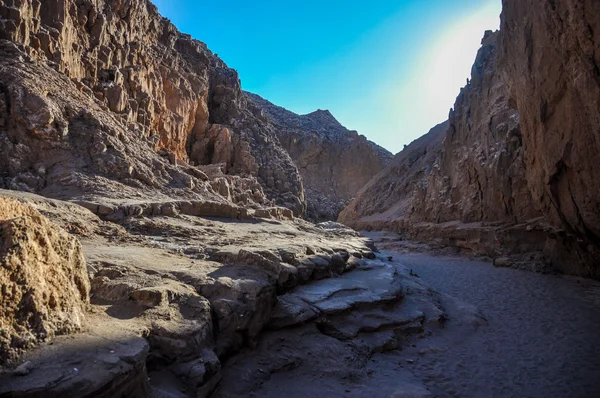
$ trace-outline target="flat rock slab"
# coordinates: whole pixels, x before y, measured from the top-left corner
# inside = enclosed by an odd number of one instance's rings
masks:
[[[25,372],[7,373],[0,375],[0,397],[58,397],[62,398],[79,396],[110,397],[124,396],[141,398],[147,396],[148,388],[148,381],[145,364],[148,351],[148,344],[145,339],[134,335],[113,336],[89,335],[77,335],[73,337],[63,337],[55,339],[53,343],[41,346],[24,356],[25,363],[29,363]]]
[[[403,319],[399,322],[412,321],[424,315],[420,312],[404,309],[398,310],[394,305],[404,297],[402,274],[406,272],[401,266],[376,260],[368,262],[358,268],[355,272],[347,273],[339,277],[321,280],[297,288],[293,291],[278,297],[278,303],[273,312],[270,324],[271,329],[278,329],[308,322],[317,318],[322,315],[329,317],[339,316],[343,317],[352,310],[348,317],[357,318],[365,320],[365,329],[376,329],[386,323],[397,323],[394,313]],[[354,336],[361,330],[362,326],[351,327]]]
[[[318,281],[309,285],[299,287],[289,294],[298,298],[316,308],[324,314],[333,314],[343,312],[359,306],[401,299],[404,295],[398,265],[386,263],[379,261],[371,261],[367,265],[359,267],[356,271],[339,277]]]

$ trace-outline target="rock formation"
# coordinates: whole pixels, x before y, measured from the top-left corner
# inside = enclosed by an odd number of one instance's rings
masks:
[[[352,203],[339,219],[350,222],[354,212],[358,215],[368,215],[386,209],[386,216],[401,217],[411,222],[444,222],[456,220],[466,223],[482,221],[516,221],[525,220],[536,216],[523,176],[523,151],[517,111],[510,106],[505,87],[497,70],[497,33],[487,32],[477,55],[469,84],[461,90],[448,121],[433,128],[428,134],[412,143],[396,156],[392,165],[364,188],[360,199]]]
[[[289,154],[297,166],[302,177],[306,193],[309,218],[317,221],[336,220],[339,213],[365,184],[391,161],[392,154],[354,131],[349,131],[339,123],[329,111],[319,110],[306,115],[299,115],[277,106],[254,94],[246,93],[247,98],[267,115],[274,125],[279,141]]]
[[[75,1],[71,0],[13,0],[0,2],[0,49],[1,53],[0,150],[3,155],[0,165],[3,186],[64,198],[79,198],[88,192],[110,196],[135,196],[135,192],[146,188],[166,190],[183,188],[183,195],[216,199],[194,165],[220,163],[224,173],[256,178],[271,201],[291,209],[299,216],[305,213],[304,193],[300,176],[289,156],[279,145],[272,126],[262,117],[251,112],[242,93],[237,73],[229,68],[202,43],[178,32],[148,0]]]
[[[587,265],[585,273],[598,276],[600,260],[598,253],[600,249],[600,174],[598,168],[600,154],[600,3],[592,0],[568,0],[548,2],[536,0],[516,1],[504,1],[500,38],[501,68],[513,102],[519,111],[526,154],[526,174],[528,185],[536,205],[553,224],[584,241],[585,250],[579,250],[579,254]],[[596,257],[589,257],[595,251]]]
[[[15,359],[23,350],[32,348],[36,343],[61,334],[73,333],[83,326],[84,314],[88,310],[90,286],[85,262],[80,244],[74,237],[55,225],[31,207],[13,199],[0,197],[0,289],[2,293],[0,300],[0,363]]]
[[[502,36],[502,32],[486,32],[472,70],[472,76],[466,87],[462,89],[450,114],[447,130],[443,134],[444,124],[437,126],[425,136],[411,144],[396,156],[392,164],[364,187],[355,200],[340,215],[340,221],[355,228],[388,228],[403,232],[406,237],[426,241],[433,241],[501,259],[498,263],[543,269],[549,266],[567,272],[587,276],[598,276],[599,269],[591,267],[595,260],[597,251],[572,235],[573,228],[541,217],[546,213],[538,191],[532,188],[535,184],[536,166],[532,165],[531,156],[521,130],[521,117],[530,113],[525,109],[521,110],[509,92],[513,80],[523,82],[517,78],[507,78],[502,68],[504,64],[498,42]],[[519,73],[535,76],[536,70]],[[516,55],[508,59],[527,59]],[[505,14],[512,8],[506,5]],[[505,42],[504,46],[511,48],[511,44]]]
[[[63,249],[60,253],[67,260],[46,272],[28,276],[21,288],[35,292],[35,308],[48,316],[42,325],[57,325],[57,332],[70,332],[81,326],[85,332],[66,338],[57,337],[20,357],[22,365],[0,373],[0,395],[32,396],[87,395],[145,397],[150,391],[160,396],[176,392],[185,396],[207,396],[223,376],[222,393],[239,384],[237,368],[222,371],[223,362],[248,347],[257,347],[266,329],[276,331],[268,338],[300,340],[307,327],[315,331],[314,339],[329,342],[331,355],[343,356],[348,348],[336,338],[351,341],[355,353],[365,358],[373,352],[402,347],[406,337],[436,326],[443,313],[431,292],[409,273],[405,267],[376,256],[368,239],[338,224],[330,223],[315,225],[299,219],[263,222],[233,222],[227,219],[208,219],[183,213],[167,215],[163,213],[126,217],[121,224],[105,221],[82,206],[21,192],[0,190],[0,201],[7,204],[10,217],[30,214],[39,222],[23,232],[38,246],[21,241],[21,253],[45,258],[45,251]],[[50,225],[38,212],[42,213],[82,241],[80,246],[74,237],[52,226],[51,233],[64,240],[50,239],[44,247],[35,233]],[[1,223],[4,236],[9,236],[7,225],[24,225],[27,216]],[[22,273],[46,268],[40,262],[19,268]],[[90,288],[90,310],[83,319],[77,315],[86,302]],[[68,320],[77,324],[60,324],[61,308],[74,316]],[[267,373],[241,384],[238,388],[252,388],[247,383],[259,382]],[[70,271],[67,278],[50,279],[59,270]],[[11,299],[2,308],[11,317]],[[39,211],[20,204],[13,206],[16,198]],[[349,361],[345,371],[358,372]],[[59,308],[50,311],[53,296]],[[81,254],[81,247],[86,257],[87,274]],[[57,282],[61,283],[61,290],[50,289]],[[47,278],[46,284],[35,278]],[[57,259],[50,253],[48,261]]]
[[[383,384],[387,394],[427,395],[428,391],[407,374],[392,382],[373,378],[366,364],[373,353],[408,347],[413,336],[426,337],[446,324],[442,300],[402,263],[377,252],[371,240],[336,222],[313,224],[298,217],[307,214],[314,219],[332,218],[369,178],[377,173],[339,217],[355,227],[396,229],[404,236],[493,256],[497,265],[553,267],[576,274],[599,277],[597,173],[592,169],[598,158],[598,8],[591,0],[555,2],[506,0],[501,33],[486,32],[469,82],[461,92],[448,120],[408,146],[382,172],[390,154],[340,125],[327,110],[299,116],[241,90],[238,76],[203,44],[177,31],[148,0],[0,0],[0,189],[0,216],[0,396],[198,396],[249,396],[280,372],[297,369],[300,375],[323,373],[330,381],[349,380],[356,385],[379,384],[356,392],[365,396]],[[486,323],[475,311],[467,311],[468,327]]]

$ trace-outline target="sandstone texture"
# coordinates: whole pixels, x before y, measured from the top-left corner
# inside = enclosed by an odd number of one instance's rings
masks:
[[[274,125],[280,143],[289,154],[297,166],[302,177],[306,191],[308,218],[318,221],[336,220],[339,213],[368,181],[390,163],[393,156],[390,152],[370,141],[355,131],[351,131],[342,126],[328,110],[321,110],[305,115],[298,115],[283,108],[275,105],[256,95],[246,92],[246,97],[267,115]]]
[[[513,257],[505,263],[517,266],[534,262],[536,269],[554,269],[585,276],[598,276],[597,259],[598,252],[592,241],[568,226],[548,217],[539,195],[532,187],[536,167],[525,159],[532,159],[521,126],[522,113],[509,90],[513,81],[504,74],[503,53],[498,43],[504,33],[487,31],[473,66],[471,78],[461,91],[450,114],[447,124],[438,125],[427,134],[406,147],[387,168],[365,186],[350,205],[342,211],[339,218],[341,222],[356,228],[389,229],[402,232],[405,238],[451,246],[493,258]],[[536,69],[527,72],[527,76],[536,76]],[[506,41],[504,46],[512,46]]]
[[[37,343],[57,335],[72,333],[81,329],[89,302],[89,292],[90,288],[85,261],[81,246],[78,240],[51,222],[32,207],[11,198],[0,197],[0,283],[2,294],[0,298],[0,364],[13,360],[26,349],[32,348]]]

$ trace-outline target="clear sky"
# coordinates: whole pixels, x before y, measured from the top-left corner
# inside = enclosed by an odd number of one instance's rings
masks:
[[[294,112],[304,114],[320,109],[328,109],[347,128],[355,130],[395,153],[408,143],[424,134],[436,124],[445,120],[461,87],[465,84],[485,30],[498,28],[501,0],[254,0],[201,1],[197,0],[153,0],[163,16],[168,17],[180,30],[204,42],[241,76],[242,87]]]

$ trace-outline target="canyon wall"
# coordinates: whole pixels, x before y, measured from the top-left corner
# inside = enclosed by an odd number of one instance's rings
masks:
[[[371,216],[385,209],[384,218],[399,217],[412,221],[444,222],[455,220],[466,222],[501,220],[523,220],[535,215],[523,176],[523,153],[518,114],[509,104],[505,86],[497,72],[497,33],[487,32],[474,64],[470,83],[461,90],[447,123],[440,124],[425,136],[408,145],[394,160],[392,165],[364,188],[358,198],[341,214],[340,221],[349,222],[363,216]]]
[[[202,182],[202,172],[189,168],[209,164],[220,164],[224,174],[254,178],[261,186],[248,190],[253,181],[241,184],[248,197],[262,196],[261,190],[276,204],[290,208],[299,216],[305,213],[304,192],[300,175],[292,160],[279,144],[272,126],[262,116],[252,113],[241,90],[237,73],[228,67],[202,43],[177,31],[148,0],[43,0],[2,0],[0,4],[0,32],[2,59],[0,150],[4,155],[0,161],[1,178],[5,187],[29,190],[62,197],[78,196],[67,191],[88,190],[88,185],[98,185],[102,177],[123,184],[122,191],[145,186],[162,189],[199,187],[196,194],[211,196],[213,190]]]
[[[254,94],[246,93],[247,98],[267,115],[274,125],[280,143],[289,154],[297,166],[302,177],[306,193],[308,218],[316,221],[335,220],[339,213],[368,181],[390,163],[393,155],[388,151],[355,132],[343,127],[328,110],[321,110],[305,115],[298,115],[274,104]]]
[[[486,32],[472,70],[471,80],[461,91],[450,114],[449,121],[437,126],[425,136],[412,143],[396,156],[391,166],[381,173],[362,190],[359,196],[340,216],[340,220],[349,223],[366,216],[377,219],[376,214],[381,213],[382,219],[401,218],[411,222],[444,222],[456,220],[467,223],[482,221],[520,221],[536,216],[523,174],[523,151],[517,111],[509,103],[506,88],[497,71],[497,41],[498,33]]]
[[[514,82],[526,82],[524,75],[537,80],[540,70],[518,71],[518,76],[510,76],[511,69],[504,66],[510,61],[515,68],[519,61],[528,63],[526,54],[509,54],[513,41],[501,32],[486,32],[472,70],[470,81],[461,91],[450,114],[447,130],[442,134],[443,125],[438,126],[425,136],[406,147],[394,160],[391,165],[366,185],[351,204],[340,215],[339,221],[358,228],[393,229],[404,233],[407,238],[434,242],[501,259],[498,263],[536,269],[554,269],[586,276],[600,276],[597,265],[598,253],[592,239],[585,238],[584,223],[580,222],[581,232],[551,215],[539,187],[565,195],[570,191],[552,188],[553,180],[539,181],[539,153],[547,153],[550,149],[531,142],[531,126],[537,126],[537,122],[531,122],[531,101],[525,99],[517,100],[518,89]],[[594,135],[598,130],[589,125],[595,121],[594,117],[582,124],[591,128],[586,132],[575,129],[567,135],[582,134],[582,142],[594,148]],[[591,189],[595,183],[592,170],[587,167],[589,175],[581,174],[591,185],[579,179],[581,190]],[[598,216],[598,207],[593,210],[596,195],[589,193],[588,200],[590,217]],[[587,148],[587,159],[580,162],[584,168],[598,157]],[[503,29],[507,30],[507,14],[512,12],[511,4],[505,4]],[[557,139],[562,133],[555,131],[550,133]]]
[[[590,245],[589,251],[600,248],[600,173],[598,167],[600,163],[600,2],[592,0],[573,0],[551,1],[529,0],[522,1],[504,0],[500,39],[501,67],[512,98],[520,114],[526,158],[526,173],[528,185],[537,206],[550,221]],[[600,260],[596,259],[595,264],[589,263],[589,272],[597,272]]]

